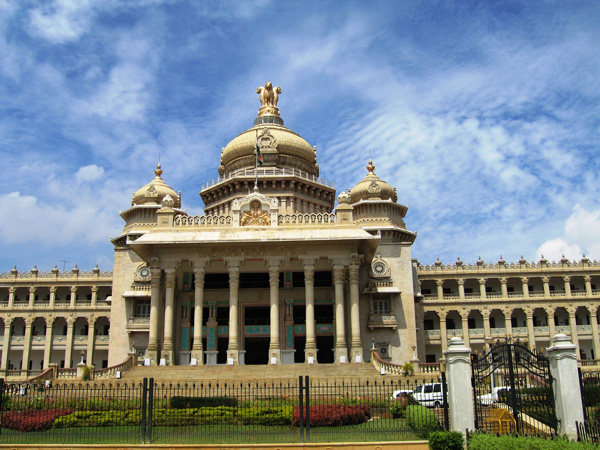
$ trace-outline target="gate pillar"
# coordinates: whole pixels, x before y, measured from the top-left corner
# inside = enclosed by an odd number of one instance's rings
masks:
[[[466,347],[462,338],[454,337],[449,341],[448,350],[444,352],[446,363],[446,370],[448,390],[447,394],[449,414],[449,426],[451,430],[462,432],[475,429],[474,414],[473,391],[471,381],[471,349]]]
[[[558,434],[565,434],[572,440],[577,439],[576,421],[582,423],[584,419],[580,388],[578,381],[578,374],[576,346],[570,342],[569,337],[564,334],[556,334],[552,340],[552,346],[547,349],[549,356],[552,376],[555,380],[553,386],[553,390],[556,406],[556,415],[558,422]]]

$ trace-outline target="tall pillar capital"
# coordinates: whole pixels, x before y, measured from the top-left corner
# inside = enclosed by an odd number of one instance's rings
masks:
[[[465,279],[463,278],[459,278],[456,280],[459,286],[464,286],[465,282]]]
[[[442,280],[438,279],[437,281],[436,279],[436,285],[440,287],[443,286],[444,282],[444,280]]]

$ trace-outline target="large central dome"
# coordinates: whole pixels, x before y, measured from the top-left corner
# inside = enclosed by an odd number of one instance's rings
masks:
[[[279,110],[277,106],[278,95],[282,90],[278,87],[273,87],[270,82],[266,82],[265,87],[259,87],[257,91],[260,95],[261,106],[253,127],[240,134],[224,147],[221,154],[221,164],[218,171],[221,176],[226,176],[239,170],[256,168],[256,146],[258,145],[262,159],[262,168],[286,168],[300,170],[314,176],[319,176],[319,169],[316,160],[316,149],[296,133],[283,126],[283,121],[279,116]]]

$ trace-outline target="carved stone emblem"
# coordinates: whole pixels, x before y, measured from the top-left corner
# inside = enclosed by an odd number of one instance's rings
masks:
[[[273,87],[272,82],[266,82],[264,88],[263,86],[259,86],[256,91],[259,95],[261,106],[259,110],[258,116],[268,115],[272,115],[279,116],[279,110],[277,107],[278,100],[278,96],[282,91],[279,86]]]
[[[271,222],[268,212],[261,209],[261,204],[259,200],[254,200],[251,204],[251,208],[243,213],[240,224],[242,226],[269,226]]]

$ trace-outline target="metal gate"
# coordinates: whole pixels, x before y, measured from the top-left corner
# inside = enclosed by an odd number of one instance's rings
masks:
[[[488,352],[480,356],[475,354],[472,359],[472,381],[474,394],[475,416],[475,428],[495,433],[537,434],[550,435],[556,434],[557,424],[549,359],[541,354],[532,352],[518,342],[498,342],[491,345]]]

